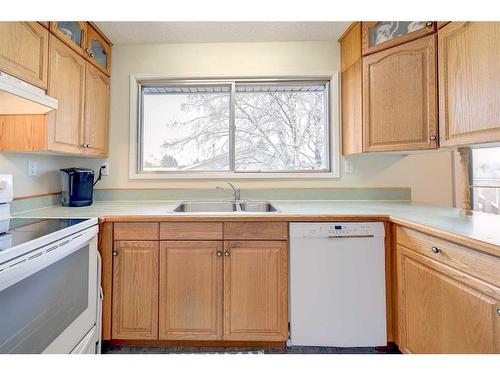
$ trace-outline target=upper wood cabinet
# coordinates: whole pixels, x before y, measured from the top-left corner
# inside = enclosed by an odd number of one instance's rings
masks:
[[[457,146],[500,141],[500,22],[451,22],[438,31],[439,65],[439,97],[440,145],[445,146]]]
[[[158,294],[159,260],[159,243],[155,241],[115,241],[113,257],[113,282],[112,291],[113,295],[112,308],[112,339],[158,339]]]
[[[112,45],[110,41],[100,32],[95,24],[91,22],[73,21],[55,21],[50,23],[50,30],[65,43],[93,64],[105,74],[110,75],[111,67],[111,49]]]
[[[0,116],[0,147],[0,151],[22,152],[43,151],[58,152],[85,156],[106,157],[108,153],[108,140],[109,94],[110,82],[109,78],[61,40],[51,34],[49,46],[49,78],[47,90],[47,94],[58,100],[58,109],[43,116],[18,116],[15,121],[6,116]]]
[[[59,100],[59,105],[58,110],[48,113],[48,150],[70,153],[83,153],[83,136],[84,114],[86,70],[86,61],[77,53],[57,38],[51,35],[50,42],[50,76],[47,94]]]
[[[106,156],[108,152],[108,137],[109,95],[110,81],[108,77],[88,62],[87,61],[86,66],[85,108],[83,137],[85,146],[85,153],[96,156]]]
[[[47,89],[48,65],[48,54],[49,32],[43,26],[36,22],[0,22],[0,70],[43,89]]]
[[[222,241],[162,241],[160,251],[160,271],[159,294],[160,301],[159,312],[159,338],[163,340],[220,340],[222,336],[222,284],[223,246]]]
[[[50,23],[50,28],[51,32],[55,35],[62,41],[82,56],[86,56],[85,50],[87,43],[87,32],[88,26],[87,22],[79,21],[54,21]]]
[[[287,241],[229,241],[225,243],[224,264],[224,332],[223,339],[228,340],[287,341],[288,306],[287,245]]]
[[[109,41],[105,39],[103,35],[98,32],[93,26],[89,25],[88,31],[87,42],[87,46],[86,50],[89,56],[89,60],[98,68],[105,73],[109,75],[111,70],[111,45]]]
[[[367,56],[363,57],[363,129],[364,151],[405,151],[437,148],[437,118],[436,35],[431,35]]]
[[[91,22],[66,21],[48,23],[51,35],[47,29],[38,22],[0,22],[0,71],[4,71],[47,90],[47,95],[58,99],[58,109],[44,116],[30,115],[8,116],[0,114],[0,151],[19,152],[58,152],[83,156],[106,157],[108,152],[110,93],[110,72],[111,44]],[[86,53],[87,44],[94,46],[95,54]],[[105,67],[100,63],[106,62]]]
[[[347,155],[363,152],[362,125],[362,70],[361,37],[361,23],[357,22],[352,24],[350,28],[339,39],[341,51],[341,86],[342,148],[342,154]]]
[[[389,48],[423,37],[436,31],[436,22],[428,21],[379,21],[375,22],[362,22],[362,47],[363,55],[365,55]]]

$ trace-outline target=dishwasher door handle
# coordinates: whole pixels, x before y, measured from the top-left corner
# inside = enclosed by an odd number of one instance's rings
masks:
[[[331,239],[349,238],[372,238],[375,236],[373,235],[333,235],[326,238]]]

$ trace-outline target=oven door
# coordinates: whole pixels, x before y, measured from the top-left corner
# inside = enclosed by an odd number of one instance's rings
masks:
[[[70,353],[96,324],[97,315],[98,269],[97,236],[97,226],[93,226],[77,233],[0,265],[0,353]]]

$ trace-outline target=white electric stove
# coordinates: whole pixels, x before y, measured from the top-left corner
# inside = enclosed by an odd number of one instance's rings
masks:
[[[9,204],[12,199],[12,177],[8,175],[0,175],[0,315],[2,319],[0,326],[0,353],[100,353],[100,317],[102,293],[100,287],[100,258],[97,249],[98,218],[81,219],[37,218],[10,218]]]

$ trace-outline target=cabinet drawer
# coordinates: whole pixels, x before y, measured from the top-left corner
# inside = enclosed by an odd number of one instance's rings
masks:
[[[414,251],[444,264],[462,271],[492,284],[496,286],[500,286],[500,258],[465,247],[431,236],[404,227],[398,226],[397,233],[397,243]]]
[[[114,223],[114,240],[159,240],[159,223],[141,222],[125,222],[121,223]]]
[[[288,226],[286,222],[224,222],[224,239],[256,239],[271,240],[275,239],[284,240],[288,239]]]
[[[223,227],[221,222],[162,222],[160,225],[160,239],[165,240],[205,240],[222,239],[222,231]]]

